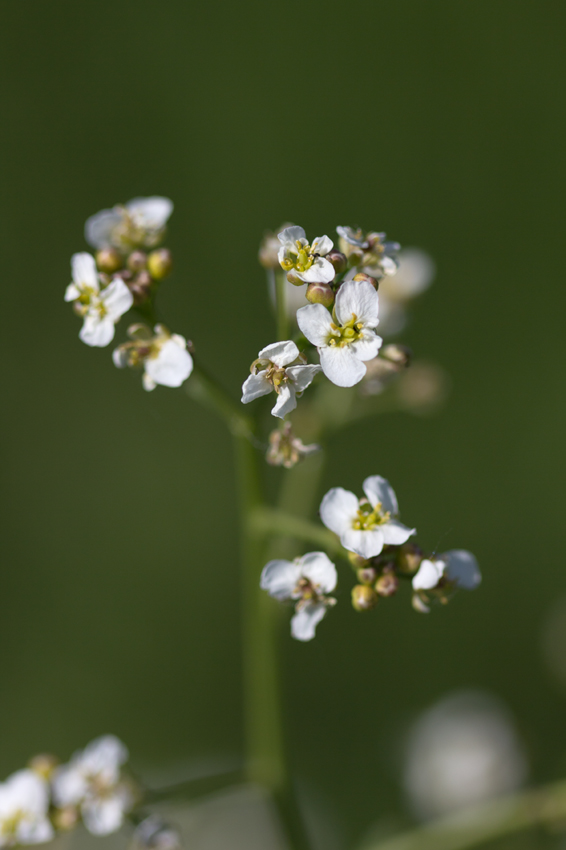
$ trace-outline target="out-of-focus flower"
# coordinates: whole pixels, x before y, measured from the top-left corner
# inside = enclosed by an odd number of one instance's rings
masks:
[[[260,586],[275,598],[282,601],[297,600],[295,608],[296,612],[291,621],[291,633],[294,638],[303,641],[311,640],[315,635],[316,626],[324,616],[328,607],[335,604],[335,599],[326,595],[335,589],[337,581],[337,574],[335,566],[323,552],[313,552],[296,559],[292,562],[284,560],[274,560],[267,563],[261,574]]]
[[[251,373],[242,386],[242,403],[246,404],[275,390],[278,397],[276,403],[271,412],[276,417],[283,418],[296,407],[296,399],[312,382],[315,376],[322,368],[318,365],[307,365],[303,362],[296,365],[290,365],[300,358],[300,353],[295,343],[290,340],[271,344],[262,349],[251,367]]]
[[[304,229],[298,226],[291,226],[279,233],[277,238],[281,244],[278,255],[279,262],[284,271],[291,272],[299,280],[307,283],[314,282],[321,282],[328,283],[335,278],[335,270],[333,266],[325,257],[333,248],[333,243],[328,236],[317,237],[312,244],[308,243]]]
[[[13,774],[4,782],[0,784],[0,847],[41,843],[52,839],[55,833],[48,818],[49,800],[49,785],[32,769],[24,769]]]
[[[428,288],[434,279],[436,268],[434,261],[427,253],[417,248],[404,248],[397,257],[398,268],[395,274],[385,276],[381,281],[379,290],[381,331],[386,336],[398,333],[404,328],[407,320],[407,314],[406,309],[409,302]]]
[[[301,439],[295,436],[290,422],[286,422],[283,427],[273,430],[269,437],[269,448],[266,454],[266,460],[271,465],[291,468],[307,456],[320,450],[320,446],[316,444],[304,445]]]
[[[438,591],[439,597],[445,601],[452,590],[460,588],[473,591],[481,582],[481,574],[476,558],[469,552],[465,550],[450,550],[437,557],[424,559],[420,563],[419,569],[412,579],[412,586],[418,599],[414,606],[419,612],[429,613],[427,591]]]
[[[404,783],[412,809],[420,819],[426,819],[447,814],[456,810],[484,802],[517,789],[525,780],[527,772],[526,758],[510,717],[504,706],[496,699],[480,692],[463,692],[445,698],[422,715],[413,728],[408,739],[404,776]]]
[[[79,336],[82,341],[91,346],[104,347],[113,340],[115,332],[115,324],[133,305],[133,295],[121,278],[115,278],[102,290],[94,258],[88,253],[73,254],[71,263],[73,282],[66,288],[65,301],[73,301],[77,313],[85,318]]]
[[[76,752],[69,763],[57,769],[52,780],[53,798],[56,805],[61,808],[74,807],[79,809],[86,827],[92,834],[105,835],[117,831],[122,824],[125,814],[131,809],[135,801],[132,787],[121,777],[121,768],[128,758],[128,751],[122,742],[114,736],[108,735],[93,740],[84,750]]]
[[[279,252],[281,248],[281,243],[277,236],[287,229],[293,227],[292,223],[286,222],[279,227],[276,231],[265,231],[264,235],[261,241],[258,253],[258,258],[260,263],[264,268],[273,270],[280,269],[279,256]]]
[[[416,531],[407,527],[396,519],[399,511],[396,496],[388,481],[378,474],[364,479],[363,488],[366,498],[359,500],[355,494],[340,487],[331,489],[323,498],[320,508],[320,514],[322,521],[330,530],[339,535],[342,546],[366,559],[379,555],[385,545],[402,545]]]
[[[386,275],[394,275],[398,267],[396,256],[400,248],[399,243],[385,241],[386,237],[385,233],[370,232],[366,234],[359,229],[355,230],[350,227],[340,226],[336,229],[339,236],[339,246],[341,251],[348,259],[349,265],[370,275],[379,280]]]
[[[118,205],[111,209],[103,210],[87,219],[85,226],[85,238],[88,243],[98,249],[114,247],[123,252],[128,252],[136,248],[153,248],[164,238],[166,224],[173,210],[173,204],[170,199],[158,196],[144,198],[135,198],[123,205]]]
[[[383,347],[379,356],[370,361],[366,365],[366,374],[360,386],[360,392],[364,395],[368,396],[381,394],[391,382],[395,380],[410,365],[412,354],[408,347],[397,344],[391,344]]]
[[[374,331],[379,322],[378,317],[379,304],[377,292],[370,283],[364,281],[358,282],[350,281],[341,286],[337,295],[334,310],[336,324],[327,309],[321,304],[308,305],[297,311],[297,322],[303,334],[318,349],[322,368],[326,376],[337,386],[348,387],[359,383],[366,373],[365,361],[375,358],[383,341]]]
[[[413,413],[425,415],[434,412],[445,400],[450,388],[450,378],[444,369],[437,364],[419,361],[415,361],[410,368],[400,376],[396,388],[397,397],[402,407]]]
[[[160,324],[156,325],[153,334],[149,327],[139,324],[131,326],[128,331],[131,341],[120,345],[113,351],[113,362],[118,368],[131,367],[143,367],[144,371],[142,381],[144,389],[151,391],[158,385],[170,387],[179,387],[190,375],[193,369],[193,360],[187,349],[187,340],[179,334],[171,334],[165,326]]]
[[[136,827],[134,831],[132,844],[135,850],[179,850],[182,846],[181,839],[178,831],[159,816],[152,814],[140,822]]]

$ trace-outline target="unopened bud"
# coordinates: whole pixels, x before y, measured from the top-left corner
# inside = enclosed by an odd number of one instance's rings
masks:
[[[358,273],[352,278],[356,282],[360,282],[364,281],[369,282],[377,290],[379,285],[377,279],[367,274],[363,273]]]
[[[295,286],[303,286],[306,282],[300,278],[294,271],[289,271],[286,276],[288,282]]]
[[[398,549],[397,565],[400,572],[411,575],[417,572],[423,557],[423,552],[417,544],[411,543],[405,543]]]
[[[150,253],[147,261],[147,265],[150,275],[156,280],[161,280],[170,274],[173,265],[171,252],[165,248],[161,248]]]
[[[317,282],[308,284],[306,292],[306,297],[309,302],[313,304],[319,303],[326,307],[330,307],[334,302],[335,296],[331,287],[327,283]]]
[[[409,347],[399,344],[388,344],[381,349],[380,356],[402,368],[409,366],[412,358],[412,352]]]
[[[146,271],[141,271],[137,276],[128,286],[134,297],[134,304],[138,306],[144,303],[150,295],[152,280],[149,273]]]
[[[399,581],[396,575],[392,572],[387,572],[378,578],[375,584],[375,590],[379,596],[388,597],[395,594],[399,585]]]
[[[352,606],[358,611],[363,611],[372,609],[377,603],[379,598],[376,592],[370,587],[366,585],[357,585],[352,588]]]
[[[340,274],[346,271],[348,264],[346,256],[341,252],[337,250],[331,250],[325,257],[333,266],[337,274]]]
[[[369,561],[356,553],[348,550],[347,555],[348,559],[353,568],[357,570],[369,565]]]
[[[49,780],[54,770],[59,763],[59,759],[55,756],[51,754],[39,754],[31,759],[28,764],[28,767],[34,772],[44,779]]]
[[[109,248],[98,250],[95,256],[97,267],[101,272],[112,274],[122,268],[123,262],[121,255],[115,249]]]
[[[127,260],[127,267],[134,273],[142,271],[146,268],[148,259],[147,254],[141,251],[133,251],[129,256]]]
[[[360,584],[369,585],[373,584],[376,580],[377,576],[377,571],[372,566],[367,566],[362,568],[358,569],[356,574]]]

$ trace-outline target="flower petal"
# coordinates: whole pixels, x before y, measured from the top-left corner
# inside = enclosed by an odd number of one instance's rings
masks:
[[[93,289],[97,292],[99,291],[99,283],[98,274],[94,257],[90,254],[86,252],[74,253],[71,259],[72,276],[74,283],[80,286],[87,286]]]
[[[106,798],[96,798],[92,800],[85,801],[82,805],[81,810],[85,826],[90,833],[96,835],[107,835],[116,831],[121,827],[124,816],[124,808],[122,800],[118,797],[114,795]]]
[[[379,475],[373,475],[365,479],[363,483],[363,490],[372,507],[381,502],[382,510],[395,516],[399,513],[398,505],[395,493],[388,481],[383,477]]]
[[[299,226],[291,226],[278,233],[277,237],[281,244],[284,246],[289,243],[294,243],[298,240],[306,239],[306,234],[304,229]]]
[[[304,272],[295,272],[298,278],[306,282],[319,282],[330,283],[334,278],[336,273],[334,267],[329,261],[322,257],[318,257],[313,263],[311,267]]]
[[[313,552],[305,554],[300,560],[301,573],[318,587],[322,593],[330,593],[335,589],[337,582],[337,572],[334,564],[324,552]]]
[[[81,757],[81,765],[90,773],[95,773],[105,770],[110,769],[114,771],[128,760],[129,756],[128,750],[121,740],[114,735],[103,735],[91,741],[83,751]]]
[[[262,571],[260,581],[260,588],[267,591],[271,596],[282,601],[293,598],[294,592],[301,575],[301,568],[299,564],[285,560],[272,560],[265,565]]]
[[[473,554],[465,550],[451,550],[441,555],[441,558],[447,562],[446,576],[450,581],[455,581],[458,587],[469,590],[475,589],[481,582],[482,578],[477,561]]]
[[[263,359],[268,359],[280,367],[284,367],[295,360],[299,355],[299,349],[293,341],[289,341],[278,342],[268,345],[259,352],[258,358]]]
[[[335,312],[339,322],[343,325],[350,320],[355,313],[357,323],[361,322],[367,327],[372,328],[376,327],[378,323],[379,301],[378,294],[372,284],[367,281],[355,281],[351,280],[343,284],[338,291],[335,304]]]
[[[334,335],[331,316],[327,309],[321,304],[311,304],[300,308],[297,312],[296,317],[299,328],[306,338],[315,346],[326,346],[329,336]]]
[[[112,242],[112,234],[115,227],[121,223],[123,215],[120,210],[112,209],[107,209],[101,211],[90,217],[86,220],[84,233],[86,241],[93,247],[99,249],[111,246]]]
[[[417,530],[409,528],[397,520],[392,519],[381,526],[385,544],[390,545],[400,545],[406,542]]]
[[[359,506],[359,501],[355,494],[340,487],[336,487],[327,492],[324,496],[320,506],[320,516],[324,525],[336,534],[340,535],[347,529],[351,528],[354,520],[356,519]]]
[[[90,314],[85,317],[83,325],[79,334],[79,338],[85,343],[90,346],[97,347],[104,347],[110,343],[114,337],[115,333],[115,327],[114,322],[111,318],[107,316],[101,319],[98,315]]]
[[[412,586],[414,590],[427,590],[436,587],[444,572],[445,564],[442,560],[435,561],[424,559],[421,563],[418,571],[412,580]]]
[[[64,299],[66,302],[73,301],[79,298],[81,294],[81,292],[74,283],[71,283],[66,287]]]
[[[181,348],[174,340],[169,339],[162,345],[156,358],[147,358],[144,363],[145,373],[157,384],[169,387],[179,387],[189,376],[193,369],[193,361],[191,356],[185,348]]]
[[[377,335],[371,330],[363,330],[360,338],[350,344],[350,349],[359,360],[366,361],[374,359],[378,353],[383,341],[381,337]]]
[[[54,836],[54,830],[49,820],[45,816],[32,820],[22,819],[18,825],[16,833],[17,843],[23,845],[43,843],[50,841]]]
[[[291,384],[285,384],[280,387],[280,391],[277,395],[277,401],[271,411],[272,415],[282,419],[289,413],[297,407],[295,387]]]
[[[309,641],[315,637],[315,631],[316,627],[326,614],[327,606],[322,603],[309,603],[302,608],[295,614],[291,620],[291,634],[293,638],[302,641]]]
[[[317,254],[322,257],[329,253],[333,248],[333,241],[326,235],[320,237],[316,237],[311,244],[311,250],[313,254]]]
[[[126,206],[129,212],[144,226],[157,229],[163,228],[173,211],[173,203],[170,199],[160,196],[151,196],[146,198],[136,198],[129,201]]]
[[[133,306],[133,295],[127,286],[121,278],[115,278],[100,294],[100,298],[103,302],[108,312],[108,316],[114,321],[116,321]]]
[[[291,379],[297,392],[302,392],[311,384],[318,372],[322,371],[322,367],[316,363],[311,365],[297,366],[287,367],[286,372],[287,376]]]
[[[246,380],[242,386],[242,403],[246,404],[260,397],[268,394],[273,391],[273,385],[265,378],[265,372],[261,372],[257,374],[251,374]]]
[[[338,346],[325,346],[320,349],[320,358],[322,369],[327,378],[339,387],[350,387],[360,382],[366,373],[366,366],[354,355],[349,346],[340,347]]]
[[[354,552],[364,558],[368,559],[381,553],[385,542],[382,530],[383,526],[370,530],[359,530],[351,528],[346,529],[340,536],[341,544],[347,549]]]

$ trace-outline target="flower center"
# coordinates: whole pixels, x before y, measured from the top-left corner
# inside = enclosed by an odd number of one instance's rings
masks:
[[[298,581],[293,593],[300,594],[302,602],[313,601],[317,601],[319,597],[318,591],[319,585],[314,584],[308,579],[302,576]]]
[[[383,512],[381,503],[379,501],[373,508],[368,501],[364,500],[360,504],[356,517],[353,521],[352,525],[355,530],[369,531],[389,521],[390,519],[390,512]]]
[[[252,364],[250,371],[254,374],[262,372],[267,381],[271,383],[275,391],[279,393],[282,385],[289,380],[287,376],[285,368],[278,366],[270,360],[259,358]]]
[[[352,318],[348,322],[341,326],[339,326],[334,323],[331,324],[332,332],[328,338],[327,345],[335,347],[343,347],[356,341],[361,338],[364,325],[362,322],[358,322],[356,314],[352,314]]]
[[[281,264],[283,269],[288,272],[294,269],[301,273],[307,271],[313,264],[315,259],[318,255],[312,252],[312,248],[309,244],[303,245],[300,240],[296,240],[296,251],[291,249]]]

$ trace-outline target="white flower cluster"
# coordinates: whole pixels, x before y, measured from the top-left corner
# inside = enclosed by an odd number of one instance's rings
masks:
[[[424,558],[418,545],[408,542],[416,530],[400,523],[397,498],[389,482],[380,475],[372,475],[363,482],[364,497],[360,499],[353,493],[340,487],[331,489],[323,498],[320,508],[322,523],[339,537],[343,553],[355,571],[358,583],[352,588],[352,605],[358,611],[370,610],[382,598],[396,594],[402,579],[411,579],[413,592],[413,608],[426,614],[433,599],[446,602],[458,587],[469,590],[479,586],[481,576],[477,562],[472,554],[463,550],[451,550],[443,555]],[[336,567],[323,552],[313,552],[291,562],[283,560],[270,561],[263,569],[260,586],[277,600],[295,602],[295,613],[291,622],[291,635],[299,640],[305,641],[314,638],[316,626],[336,600],[326,595],[335,590],[337,582]]]
[[[52,840],[58,830],[67,830],[75,825],[81,817],[88,831],[96,835],[107,835],[119,829],[127,813],[131,811],[136,801],[136,787],[123,776],[121,768],[128,758],[128,750],[115,736],[109,735],[96,739],[82,751],[76,753],[68,764],[57,766],[55,758],[48,756],[40,756],[32,760],[29,768],[18,771],[0,784],[0,847],[43,843]]]

